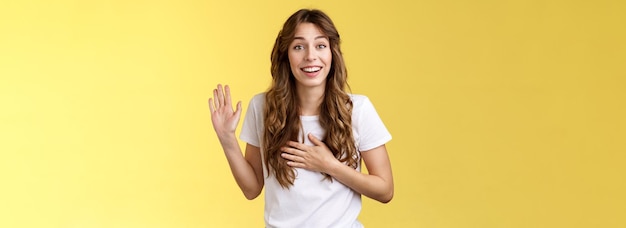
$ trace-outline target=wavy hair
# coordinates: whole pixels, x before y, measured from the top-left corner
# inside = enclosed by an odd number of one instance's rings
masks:
[[[274,175],[283,188],[289,188],[294,182],[296,174],[294,168],[287,165],[287,161],[279,155],[283,152],[279,149],[289,141],[298,141],[298,135],[301,129],[300,114],[300,106],[296,86],[296,82],[291,70],[288,55],[289,46],[294,39],[297,26],[302,23],[311,23],[317,26],[329,39],[332,56],[332,63],[326,81],[324,97],[320,107],[319,121],[322,128],[326,130],[326,135],[321,139],[328,147],[337,159],[347,165],[356,169],[360,160],[356,148],[352,131],[352,102],[346,91],[347,83],[347,72],[340,48],[340,36],[332,21],[326,14],[319,10],[302,9],[290,16],[277,36],[271,55],[271,65],[272,83],[265,96],[263,148],[264,160],[268,173]],[[327,180],[332,181],[332,179],[328,174],[324,174]]]

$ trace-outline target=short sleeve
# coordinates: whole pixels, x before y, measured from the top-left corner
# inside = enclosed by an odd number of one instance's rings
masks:
[[[263,103],[261,99],[260,95],[256,95],[258,96],[253,97],[250,102],[243,122],[242,129],[240,133],[240,139],[251,145],[258,147],[261,145],[260,140],[260,124],[262,124],[262,109],[260,109],[261,104]]]
[[[357,143],[359,151],[367,151],[387,143],[392,139],[391,135],[380,118],[370,100],[366,96],[358,95],[354,95],[353,100],[354,109],[353,114],[354,115],[353,120],[356,125],[355,127]]]

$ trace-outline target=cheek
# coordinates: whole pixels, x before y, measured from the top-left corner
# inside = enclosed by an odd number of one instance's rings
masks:
[[[304,52],[300,51],[293,50],[289,50],[287,54],[290,61],[301,61],[302,57],[303,59]]]
[[[293,70],[295,66],[297,68],[298,63],[296,59],[293,55],[289,54],[288,57],[289,64],[292,70]]]
[[[324,60],[326,63],[327,64],[331,64],[332,60],[332,53],[329,49],[323,56]]]

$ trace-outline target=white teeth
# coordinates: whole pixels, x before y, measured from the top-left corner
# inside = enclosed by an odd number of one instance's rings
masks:
[[[320,67],[305,67],[307,68],[302,68],[303,71],[311,73],[309,72],[315,72],[320,70],[322,68]]]

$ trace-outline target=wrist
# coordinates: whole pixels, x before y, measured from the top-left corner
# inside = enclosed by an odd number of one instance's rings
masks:
[[[238,143],[237,139],[234,133],[230,133],[226,134],[218,134],[218,138],[223,148],[226,149],[237,147],[239,146]]]
[[[333,177],[337,175],[345,165],[338,160],[336,159],[334,159],[329,162],[325,173],[326,173],[331,176],[333,176]]]

